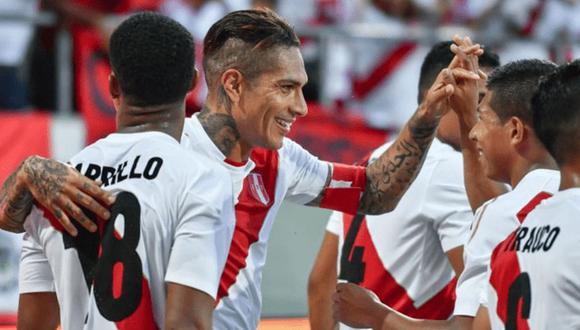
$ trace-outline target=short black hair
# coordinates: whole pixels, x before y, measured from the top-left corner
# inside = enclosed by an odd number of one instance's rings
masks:
[[[418,103],[421,103],[425,93],[431,86],[441,71],[449,66],[455,55],[450,48],[453,43],[452,41],[442,41],[433,45],[429,52],[425,57],[421,67],[419,86]],[[483,55],[479,57],[479,67],[496,68],[500,66],[499,56],[486,48]]]
[[[133,15],[121,23],[110,38],[110,61],[112,69],[118,80],[122,92],[132,105],[143,106],[167,104],[172,103],[184,98],[191,86],[194,73],[195,62],[194,43],[191,34],[180,24],[170,18],[154,12],[142,12]]]
[[[580,59],[571,63],[560,66],[555,72],[542,79],[537,90],[532,99],[532,107],[535,133],[560,166],[573,157],[580,155]]]
[[[531,109],[531,100],[542,76],[552,73],[558,67],[553,63],[548,61],[536,59],[528,59],[511,62],[494,70],[488,78],[487,85],[488,90],[493,93],[490,102],[491,106],[500,120],[504,122],[512,117],[518,117],[525,123],[529,125],[533,125],[533,117]]]
[[[298,37],[292,27],[283,19],[271,10],[264,8],[258,9],[235,11],[228,14],[211,26],[204,39],[204,69],[207,83],[210,88],[216,83],[222,73],[229,68],[235,68],[239,70],[250,80],[256,77],[270,67],[272,63],[265,52],[276,47],[299,47],[300,43]]]

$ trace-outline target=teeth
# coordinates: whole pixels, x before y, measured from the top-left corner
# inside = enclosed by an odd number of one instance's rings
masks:
[[[277,123],[281,125],[283,127],[289,130],[291,127],[292,123],[290,122],[279,119],[276,119]]]

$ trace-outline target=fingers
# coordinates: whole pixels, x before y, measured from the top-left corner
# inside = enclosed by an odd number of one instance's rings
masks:
[[[448,79],[447,81],[455,83],[455,80],[459,78],[461,79],[472,80],[478,80],[480,79],[480,75],[471,71],[461,68],[455,68],[450,70],[450,75],[453,80],[454,81],[452,81]]]
[[[485,81],[486,81],[488,77],[486,73],[479,69],[478,70],[478,74],[480,78],[481,79]]]
[[[62,194],[59,199],[60,207],[65,211],[67,215],[75,220],[83,226],[83,227],[91,232],[95,232],[97,229],[97,227],[93,220],[92,220],[68,197]]]
[[[63,210],[59,207],[55,205],[53,205],[50,209],[51,213],[56,217],[59,222],[68,233],[73,236],[77,236],[78,232],[74,225],[71,222],[68,217]]]
[[[115,200],[115,198],[113,194],[100,188],[100,187],[96,182],[89,179],[79,174],[75,183],[78,188],[93,198],[98,200],[109,206],[113,204]]]
[[[69,197],[75,204],[85,208],[100,218],[106,220],[108,220],[110,216],[110,212],[104,207],[99,203],[79,189],[72,188],[66,191],[66,192]]]

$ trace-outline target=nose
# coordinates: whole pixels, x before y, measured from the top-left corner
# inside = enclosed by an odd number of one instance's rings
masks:
[[[297,116],[302,117],[306,116],[308,112],[308,108],[302,91],[301,88],[297,94],[296,92],[296,96],[294,104],[292,108],[292,112]]]

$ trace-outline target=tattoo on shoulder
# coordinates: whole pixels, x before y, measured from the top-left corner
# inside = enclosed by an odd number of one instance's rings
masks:
[[[212,113],[205,107],[198,116],[198,118],[202,126],[210,138],[219,149],[225,156],[228,156],[238,140],[241,138],[234,119],[231,115],[222,113]]]

